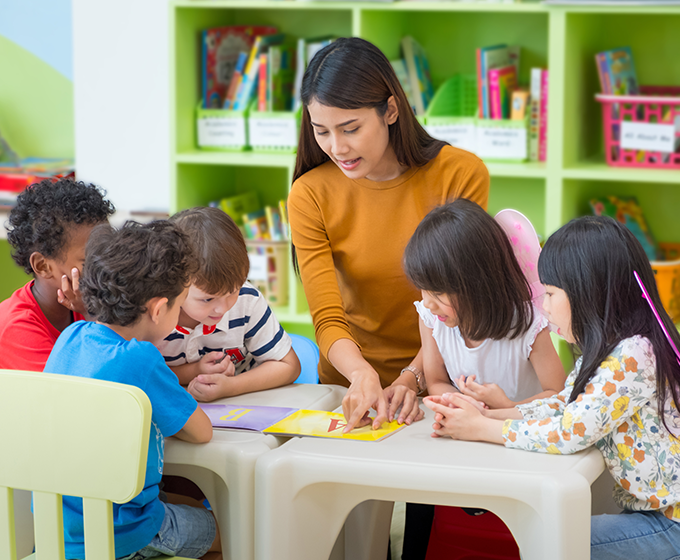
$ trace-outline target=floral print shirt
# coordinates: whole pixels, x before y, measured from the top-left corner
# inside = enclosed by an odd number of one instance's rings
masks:
[[[656,390],[656,363],[652,345],[646,337],[634,336],[619,343],[612,353],[600,366],[582,393],[574,402],[567,404],[581,364],[580,359],[566,381],[564,390],[557,395],[516,406],[523,413],[524,420],[505,420],[503,427],[503,438],[507,447],[554,454],[571,454],[593,445],[601,451],[607,466],[616,483],[614,498],[619,507],[630,510],[660,510],[670,519],[680,522],[680,440],[666,430],[658,414]],[[679,434],[680,416],[671,399],[665,405],[667,424],[673,433]]]

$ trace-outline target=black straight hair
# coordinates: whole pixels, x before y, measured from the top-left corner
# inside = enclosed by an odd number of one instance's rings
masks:
[[[652,343],[656,360],[657,391],[659,415],[666,426],[664,410],[669,390],[677,407],[679,403],[680,364],[642,293],[633,273],[637,272],[645,287],[676,347],[680,347],[680,337],[672,321],[662,305],[651,266],[642,246],[632,233],[622,224],[608,217],[600,216],[588,216],[573,220],[561,228],[548,239],[539,259],[538,270],[541,282],[564,290],[571,306],[571,330],[576,343],[582,353],[582,362],[569,402],[573,402],[582,393],[602,363],[622,340],[638,335],[645,337]]]
[[[352,37],[338,39],[318,52],[311,60],[304,74],[301,87],[302,113],[300,131],[293,182],[310,170],[328,161],[329,157],[325,154],[316,141],[308,110],[308,105],[314,101],[326,106],[349,110],[367,108],[374,108],[381,117],[387,112],[389,97],[394,97],[398,111],[398,117],[395,123],[389,125],[389,141],[400,164],[410,167],[420,167],[435,158],[443,147],[449,143],[431,137],[418,122],[392,66],[387,58],[378,47],[363,39]],[[294,269],[299,277],[299,269],[293,244],[292,253]]]
[[[457,314],[461,335],[470,340],[515,338],[527,332],[534,319],[530,287],[516,259],[509,239],[499,224],[476,203],[462,198],[433,209],[420,223],[405,250],[403,262],[406,275],[418,289],[448,296]]]

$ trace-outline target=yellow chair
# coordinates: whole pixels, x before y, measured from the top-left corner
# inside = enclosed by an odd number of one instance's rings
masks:
[[[13,489],[32,490],[34,498],[35,555],[40,560],[64,560],[62,495],[83,497],[85,544],[86,558],[93,560],[114,560],[114,544],[112,502],[126,503],[142,490],[144,484],[151,415],[151,405],[145,393],[136,387],[110,382],[54,374],[0,370],[0,560],[16,560],[13,497]]]

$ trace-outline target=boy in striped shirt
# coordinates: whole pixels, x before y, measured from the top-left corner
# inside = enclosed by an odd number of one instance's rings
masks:
[[[203,402],[281,386],[294,382],[300,372],[300,363],[292,347],[291,339],[280,325],[261,293],[246,281],[249,269],[249,261],[243,236],[233,220],[219,208],[197,207],[177,213],[170,220],[180,227],[190,238],[199,259],[199,271],[181,308],[178,325],[158,346],[167,364],[195,399]]]

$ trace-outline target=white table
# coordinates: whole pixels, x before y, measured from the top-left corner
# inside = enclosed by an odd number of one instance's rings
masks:
[[[600,451],[594,448],[569,456],[557,456],[507,449],[498,445],[455,441],[430,437],[433,413],[425,407],[426,418],[378,443],[304,438],[295,438],[257,459],[255,478],[255,560],[321,560],[327,558],[349,512],[358,504],[367,500],[399,501],[485,508],[501,517],[516,538],[524,560],[577,560],[590,558],[591,485],[605,469]]]
[[[256,459],[289,440],[260,433],[215,428],[212,441],[206,444],[197,445],[170,438],[166,439],[164,474],[182,476],[196,483],[207,497],[215,514],[221,531],[224,560],[251,560],[254,556],[254,472]],[[323,410],[333,410],[339,406],[347,389],[338,386],[297,384],[220,400],[215,403],[249,405],[266,405]]]

